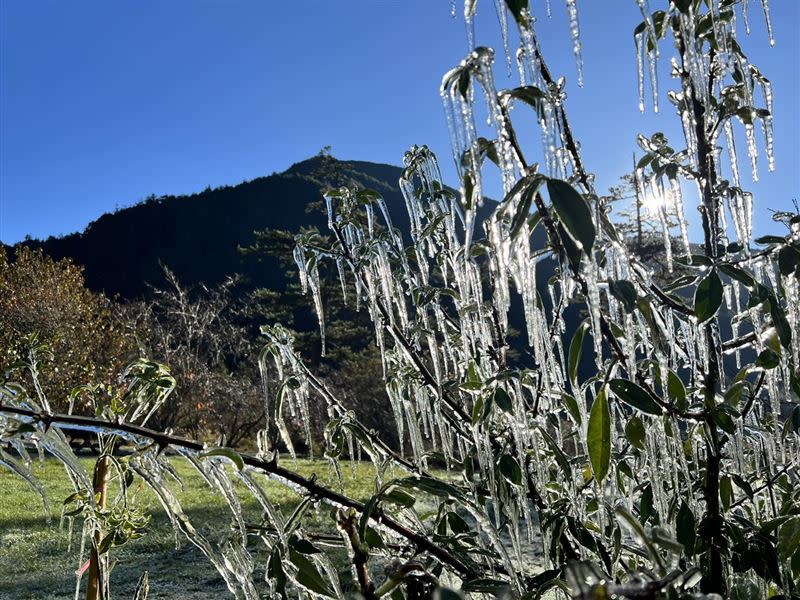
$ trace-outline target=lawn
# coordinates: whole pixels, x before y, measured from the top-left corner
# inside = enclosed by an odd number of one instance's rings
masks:
[[[0,599],[27,599],[72,598],[76,583],[75,570],[79,567],[80,523],[76,520],[71,536],[66,521],[59,526],[62,501],[73,491],[63,469],[55,459],[35,465],[35,472],[47,490],[53,515],[49,523],[39,496],[19,476],[0,468]],[[153,516],[146,536],[114,550],[112,556],[116,562],[111,575],[112,593],[115,598],[131,598],[141,573],[148,570],[150,582],[150,599],[220,599],[229,597],[224,582],[200,551],[179,534],[176,548],[176,537],[166,515],[152,492],[146,486],[139,494],[141,505]],[[204,483],[188,462],[174,457],[173,463],[184,484],[177,496],[195,526],[211,540],[215,540],[230,527],[230,514],[223,500]],[[349,468],[343,468],[345,491],[354,498],[367,499],[371,494],[375,471],[370,463],[356,465],[354,476]],[[265,485],[273,502],[287,512],[300,501],[298,495],[276,483],[270,482]],[[320,480],[336,484],[326,462],[299,460],[296,470],[307,476],[316,473]],[[258,522],[261,514],[254,500],[241,493],[247,522]],[[320,529],[330,529],[331,525],[326,511],[320,511]],[[95,458],[81,458],[89,473]]]

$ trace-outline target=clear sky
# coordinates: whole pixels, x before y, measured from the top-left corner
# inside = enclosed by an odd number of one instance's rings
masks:
[[[0,240],[12,244],[27,235],[42,237],[79,231],[103,213],[133,203],[149,195],[189,193],[280,171],[331,144],[336,157],[400,164],[403,152],[413,144],[426,143],[437,152],[453,185],[448,136],[438,91],[442,75],[461,59],[467,48],[462,19],[452,19],[448,0],[342,0],[338,1],[216,0],[80,0],[0,0]],[[588,164],[603,191],[629,169],[636,133],[663,130],[679,144],[675,115],[664,98],[660,115],[638,114],[632,28],[641,20],[634,0],[579,0],[586,79],[585,88],[578,89],[563,0],[552,0],[553,18],[547,20],[544,0],[534,0],[544,50],[554,72],[568,77],[568,110]],[[800,50],[800,1],[772,0],[776,47],[769,48],[757,0],[750,1],[752,34],[743,41],[746,53],[774,81],[777,171],[768,175],[762,158],[762,182],[746,186],[756,192],[756,232],[776,231],[767,209],[787,209],[800,194]],[[480,0],[477,39],[481,45],[501,46],[492,2]],[[496,75],[498,87],[509,87],[501,52]],[[535,148],[539,134],[532,124],[519,132]],[[663,63],[662,93],[674,85]]]

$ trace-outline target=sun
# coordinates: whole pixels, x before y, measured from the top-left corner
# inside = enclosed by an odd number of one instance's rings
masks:
[[[664,194],[651,192],[647,192],[643,196],[641,204],[649,216],[658,218],[666,205],[666,198]]]

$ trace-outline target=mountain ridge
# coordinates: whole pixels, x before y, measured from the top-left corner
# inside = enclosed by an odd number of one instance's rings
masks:
[[[321,192],[326,185],[324,179],[334,170],[337,176],[382,193],[396,226],[403,228],[408,222],[398,184],[402,167],[365,161],[340,160],[321,154],[295,163],[284,171],[191,194],[154,197],[100,216],[82,231],[43,240],[26,240],[20,244],[42,250],[55,259],[69,258],[83,267],[87,286],[94,291],[131,300],[146,295],[150,286],[163,284],[162,264],[170,268],[182,283],[212,285],[235,273],[242,275],[247,286],[277,288],[284,286],[283,277],[274,259],[242,255],[238,248],[255,242],[254,230],[281,229],[295,231],[302,227],[326,228],[326,215],[312,207],[322,199]]]

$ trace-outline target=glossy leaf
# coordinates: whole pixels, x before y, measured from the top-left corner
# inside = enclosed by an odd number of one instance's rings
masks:
[[[592,405],[589,420],[587,434],[587,443],[592,470],[597,481],[601,483],[609,472],[611,453],[611,418],[609,406],[606,397],[605,391],[601,390]]]
[[[317,568],[316,564],[311,559],[291,549],[289,551],[289,560],[297,569],[296,581],[302,586],[311,592],[331,598],[335,597],[333,592],[325,581]]]
[[[662,408],[644,389],[637,384],[627,379],[614,379],[609,382],[609,387],[618,398],[627,404],[646,414],[657,415],[662,415]]]
[[[703,323],[713,318],[718,312],[722,304],[723,296],[723,285],[719,276],[716,270],[712,269],[701,281],[697,288],[694,299],[694,308],[695,314],[699,322]]]
[[[578,369],[582,352],[585,335],[589,327],[588,321],[583,321],[578,327],[574,334],[569,347],[568,368],[569,378],[576,390],[578,386],[577,376],[578,378]]]
[[[644,425],[640,417],[633,415],[629,420],[625,427],[625,435],[629,442],[636,448],[640,450],[645,450],[645,440],[646,434]]]
[[[568,183],[557,179],[548,179],[547,184],[549,196],[554,209],[560,220],[573,240],[579,244],[581,248],[586,254],[590,254],[594,244],[596,232],[591,209],[585,199]]]

